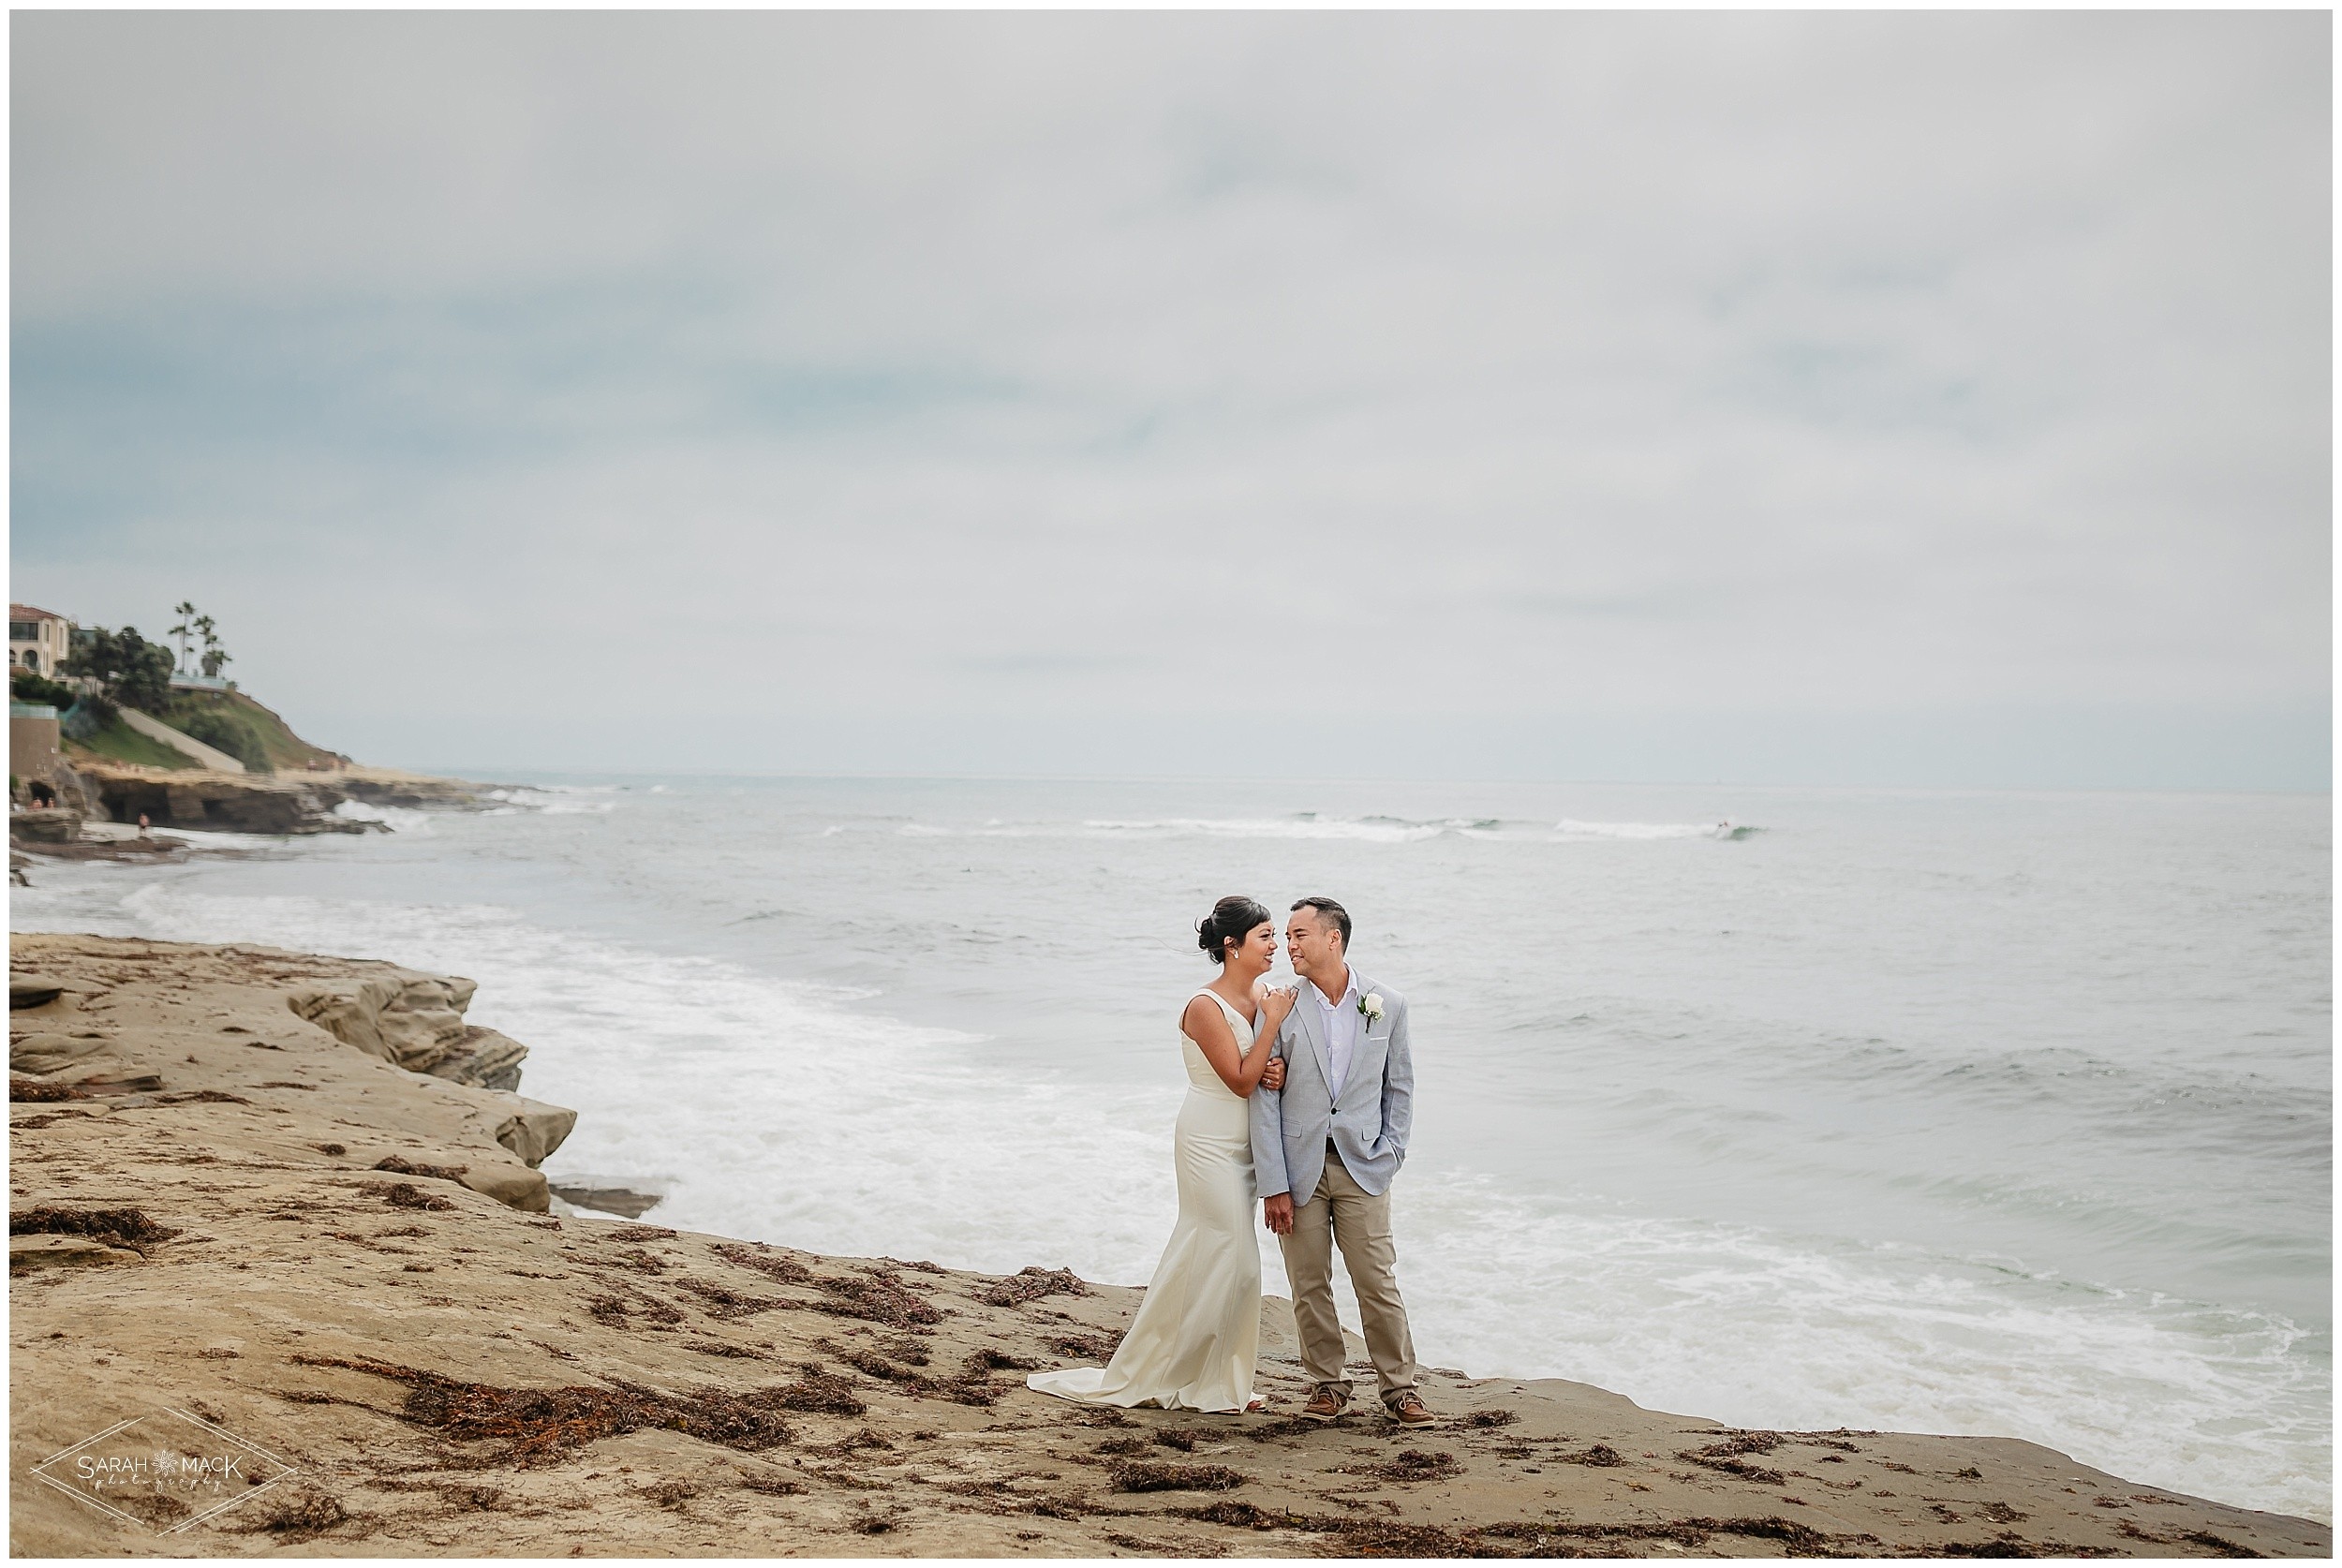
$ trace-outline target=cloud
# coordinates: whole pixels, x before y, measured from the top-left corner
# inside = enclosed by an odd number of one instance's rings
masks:
[[[93,620],[141,619],[189,593],[239,630],[239,672],[354,750],[417,745],[413,682],[427,670],[443,732],[500,733],[524,710],[543,760],[623,764],[650,743],[603,716],[659,707],[677,723],[662,761],[731,715],[710,765],[844,765],[934,736],[901,766],[1015,768],[1071,714],[1116,716],[1066,767],[1160,766],[1139,741],[1201,713],[1295,703],[1309,678],[1296,649],[1339,647],[1342,700],[1379,713],[1477,722],[1490,767],[1563,765],[1505,737],[1576,716],[1712,733],[1714,713],[1922,717],[2044,703],[2099,714],[2274,715],[2270,754],[2296,755],[2330,699],[2328,19],[2318,15],[455,15],[29,13],[14,49],[15,553],[19,585]],[[1815,770],[1856,766],[1817,742]]]

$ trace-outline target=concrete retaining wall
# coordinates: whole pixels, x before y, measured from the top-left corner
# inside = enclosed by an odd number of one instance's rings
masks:
[[[245,773],[246,767],[240,760],[200,742],[145,713],[122,706],[119,711],[124,721],[135,731],[179,751],[202,767],[215,772]]]
[[[22,779],[37,778],[52,781],[61,761],[57,710],[46,704],[12,703],[9,723],[10,775]]]

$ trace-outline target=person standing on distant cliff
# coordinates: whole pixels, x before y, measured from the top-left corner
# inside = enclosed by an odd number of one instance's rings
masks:
[[[1340,902],[1314,895],[1293,904],[1286,934],[1290,963],[1304,982],[1274,1044],[1289,1073],[1282,1088],[1252,1096],[1253,1160],[1267,1227],[1281,1237],[1305,1372],[1316,1387],[1301,1414],[1319,1421],[1334,1421],[1352,1398],[1333,1290],[1331,1251],[1338,1243],[1356,1290],[1365,1339],[1386,1411],[1401,1427],[1428,1426],[1437,1419],[1420,1398],[1411,1333],[1396,1279],[1389,1188],[1403,1161],[1412,1123],[1414,1080],[1406,999],[1349,967],[1352,921]]]
[[[141,812],[138,818],[138,836],[142,839],[150,837],[150,823],[148,814]]]

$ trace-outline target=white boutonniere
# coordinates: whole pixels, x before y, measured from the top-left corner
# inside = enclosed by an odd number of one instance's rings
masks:
[[[1378,993],[1371,993],[1361,998],[1358,1004],[1358,1010],[1371,1025],[1381,1020],[1385,1014],[1383,999]]]

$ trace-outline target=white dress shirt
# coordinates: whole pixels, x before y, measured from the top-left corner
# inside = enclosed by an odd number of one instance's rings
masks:
[[[1338,1000],[1328,1001],[1323,990],[1313,982],[1308,984],[1309,995],[1319,1009],[1328,1058],[1331,1097],[1338,1101],[1351,1066],[1361,1017],[1355,970],[1345,969],[1345,989]]]

